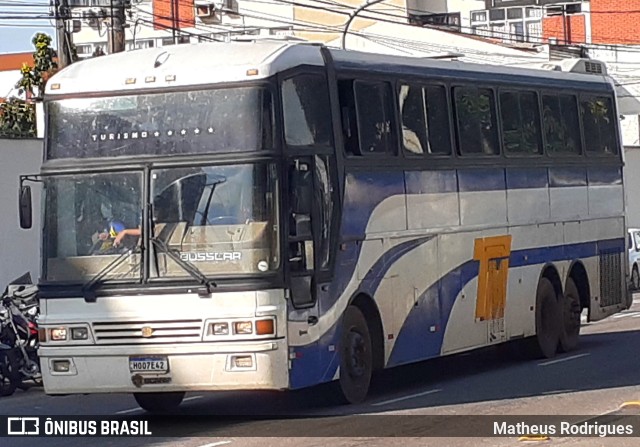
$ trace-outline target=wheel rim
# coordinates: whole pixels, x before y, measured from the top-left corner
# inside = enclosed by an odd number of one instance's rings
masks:
[[[356,378],[364,376],[367,369],[366,354],[366,346],[364,338],[360,333],[353,330],[349,332],[348,354],[349,362],[348,364],[350,376]]]

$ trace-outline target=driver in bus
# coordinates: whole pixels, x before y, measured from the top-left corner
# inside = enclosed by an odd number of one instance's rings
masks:
[[[140,228],[127,228],[125,224],[120,220],[114,218],[111,205],[103,203],[101,205],[101,213],[105,223],[102,229],[98,233],[98,240],[103,242],[98,246],[99,252],[108,250],[114,247],[119,247],[126,236],[138,237],[142,234]]]

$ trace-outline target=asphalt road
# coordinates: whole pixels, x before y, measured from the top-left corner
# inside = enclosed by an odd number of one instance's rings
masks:
[[[635,446],[640,444],[640,406],[632,405],[622,408],[623,404],[640,400],[640,297],[636,296],[632,309],[602,321],[583,325],[580,348],[570,353],[561,355],[552,360],[529,360],[517,354],[518,346],[492,348],[386,371],[376,376],[368,401],[358,406],[336,406],[327,399],[327,386],[298,392],[194,393],[188,395],[177,416],[163,419],[161,425],[165,433],[180,437],[122,438],[0,438],[0,446],[118,446],[252,447],[370,446],[513,446],[527,444],[569,446]],[[48,397],[38,388],[0,399],[0,415],[108,415],[116,419],[146,415],[129,395],[99,395]],[[634,431],[639,437],[597,438],[563,437],[555,434],[546,439],[525,442],[516,435],[506,437],[492,437],[486,433],[486,420],[532,421],[527,415],[557,415],[552,421],[604,421],[595,417],[608,414],[619,424],[635,424]],[[443,434],[442,438],[420,437],[429,431]],[[474,435],[470,437],[453,437],[454,434]],[[576,419],[565,415],[582,415]]]

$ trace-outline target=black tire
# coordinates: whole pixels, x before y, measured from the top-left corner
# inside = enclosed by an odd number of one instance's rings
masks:
[[[167,392],[161,393],[154,392],[150,393],[134,393],[134,398],[140,407],[150,413],[168,413],[176,410],[183,400],[185,393],[183,392]]]
[[[535,314],[537,355],[546,358],[553,358],[557,351],[560,340],[561,328],[561,309],[555,289],[549,279],[545,278],[541,278],[537,289]]]
[[[7,396],[11,395],[15,392],[16,388],[16,383],[13,372],[11,363],[6,353],[0,352],[0,396]]]
[[[581,321],[581,313],[582,309],[578,289],[573,279],[569,278],[565,286],[564,296],[561,301],[562,315],[562,328],[560,336],[560,343],[559,347],[561,352],[569,352],[577,347],[579,340]]]
[[[370,386],[373,368],[373,357],[371,337],[366,320],[359,308],[350,305],[343,316],[342,333],[339,347],[340,363],[340,377],[338,385],[338,399],[344,403],[356,404],[365,400]]]
[[[634,264],[632,271],[631,280],[631,284],[632,290],[636,290],[640,289],[640,273],[637,264]]]

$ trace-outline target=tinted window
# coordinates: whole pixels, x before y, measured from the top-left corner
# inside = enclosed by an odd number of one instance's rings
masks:
[[[506,152],[514,154],[538,154],[542,153],[540,122],[539,111],[537,99],[537,95],[533,92],[502,92],[500,95],[500,101],[503,141]]]
[[[247,151],[273,148],[273,106],[270,92],[261,86],[209,90],[200,90],[92,98],[74,98],[48,102],[48,158],[80,158],[146,155],[171,155],[201,153]]]
[[[287,145],[298,146],[305,146],[316,145],[329,146],[331,141],[331,120],[329,99],[326,79],[322,75],[304,74],[282,81],[282,94],[285,138]]]
[[[617,154],[617,133],[611,99],[610,98],[589,96],[581,99],[581,109],[586,149],[588,152],[596,154]]]
[[[449,125],[448,105],[446,96],[445,87],[435,86],[424,87],[404,85],[400,88],[399,103],[402,119],[402,131],[403,145],[406,151],[417,154],[427,153],[432,154],[450,154],[451,148]]]
[[[545,149],[551,155],[569,155],[581,153],[581,141],[577,105],[574,95],[543,95],[543,121],[545,140]]]
[[[391,108],[392,101],[391,86],[385,82],[368,82],[356,81],[355,86],[355,94],[359,140],[361,155],[390,152],[395,153],[393,130],[393,124]]]
[[[454,89],[455,99],[459,149],[461,154],[482,155],[499,155],[499,148],[493,92],[489,89],[470,87],[458,87]]]

